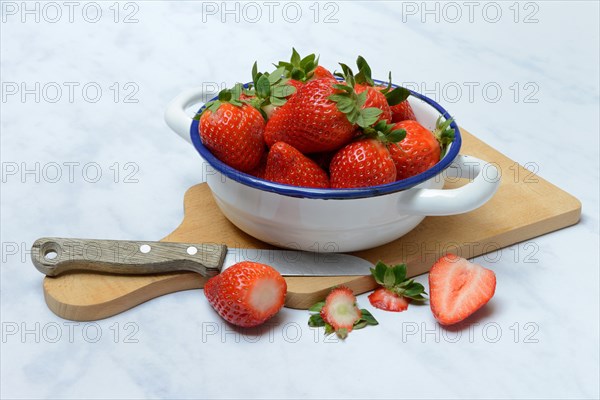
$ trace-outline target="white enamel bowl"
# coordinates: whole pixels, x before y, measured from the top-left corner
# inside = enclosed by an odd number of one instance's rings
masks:
[[[459,128],[454,122],[451,126],[455,129],[456,138],[441,161],[430,169],[416,176],[390,184],[364,189],[323,189],[301,188],[269,182],[232,169],[214,157],[201,143],[198,132],[198,122],[188,115],[187,111],[192,105],[196,110],[204,94],[200,88],[186,91],[175,98],[169,105],[165,114],[166,123],[184,139],[194,145],[207,164],[204,170],[206,180],[221,211],[234,224],[248,234],[261,240],[281,247],[318,252],[351,252],[375,247],[396,240],[413,229],[427,216],[441,216],[465,213],[480,207],[492,197],[500,183],[500,174],[495,166],[477,158],[459,154],[461,139]],[[449,114],[434,101],[414,91],[409,100],[419,122],[432,131],[440,114],[449,119]],[[442,190],[445,178],[467,178],[471,181],[460,188]]]

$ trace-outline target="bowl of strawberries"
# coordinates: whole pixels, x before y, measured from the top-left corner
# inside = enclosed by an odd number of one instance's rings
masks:
[[[201,89],[189,89],[170,102],[165,115],[166,123],[183,138],[192,143],[206,163],[205,178],[221,211],[232,223],[251,236],[280,247],[319,252],[347,252],[372,248],[396,240],[417,226],[425,217],[465,213],[480,207],[492,197],[499,185],[499,173],[495,166],[473,157],[460,154],[461,138],[459,127],[443,107],[428,97],[393,84],[391,77],[386,81],[372,79],[370,67],[363,57],[358,56],[356,74],[348,65],[340,63],[341,71],[333,74],[318,63],[318,59],[314,54],[301,58],[294,49],[290,61],[280,61],[273,72],[259,72],[255,62],[252,71],[252,81],[221,91],[219,95],[200,107],[194,117],[188,116],[187,109],[198,105],[204,95]],[[443,189],[446,177],[470,179],[468,183],[456,189]]]

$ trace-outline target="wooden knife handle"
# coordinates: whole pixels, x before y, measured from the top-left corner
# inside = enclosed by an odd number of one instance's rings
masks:
[[[39,271],[49,276],[55,276],[67,271],[81,270],[121,274],[150,274],[172,272],[185,270],[199,273],[206,277],[217,275],[221,270],[227,251],[227,246],[219,244],[206,243],[198,244],[167,242],[134,241],[52,238],[37,239],[32,247],[31,254],[32,262]]]

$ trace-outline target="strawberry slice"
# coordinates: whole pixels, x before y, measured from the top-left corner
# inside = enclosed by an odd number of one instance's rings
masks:
[[[314,327],[319,327],[324,326],[326,335],[334,333],[341,339],[345,339],[349,333],[354,329],[361,329],[368,325],[378,325],[376,319],[365,309],[360,310],[357,306],[356,302],[356,298],[350,289],[344,286],[340,286],[333,289],[326,298],[325,301],[317,303],[308,310],[317,314],[311,314],[309,321],[309,326]]]
[[[348,333],[352,330],[354,323],[360,319],[361,313],[356,304],[356,298],[350,289],[344,286],[333,289],[326,299],[325,304],[320,313],[324,321],[332,326],[337,333],[344,328]]]
[[[494,272],[479,265],[452,254],[449,254],[440,258],[433,266],[429,274],[430,302],[432,311],[436,319],[443,325],[451,325],[464,320],[487,303],[494,295],[496,284],[496,277]]]
[[[370,303],[375,307],[387,311],[398,312],[405,311],[408,307],[409,303],[409,299],[403,296],[400,296],[388,289],[382,287],[377,289],[372,293],[368,296]]]

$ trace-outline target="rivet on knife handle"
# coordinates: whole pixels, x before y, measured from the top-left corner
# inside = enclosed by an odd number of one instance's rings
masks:
[[[76,270],[82,270],[122,274],[147,274],[162,273],[186,270],[196,272],[207,277],[217,275],[221,270],[227,250],[225,245],[206,243],[200,244],[165,242],[78,239],[55,238],[39,238],[32,246],[31,257],[34,265],[41,272],[49,276],[55,276],[67,271]]]

